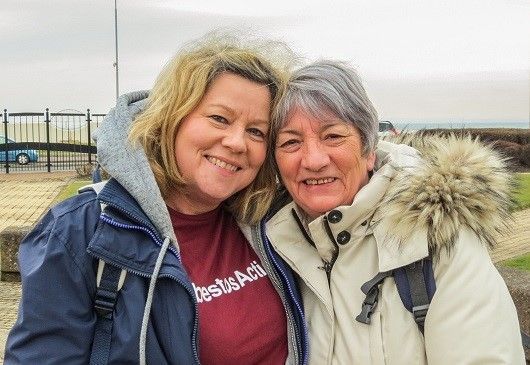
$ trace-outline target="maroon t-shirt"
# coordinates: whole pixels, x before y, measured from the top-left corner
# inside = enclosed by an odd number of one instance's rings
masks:
[[[199,317],[199,356],[202,364],[230,365],[237,364],[285,364],[288,350],[287,341],[286,315],[280,299],[255,253],[242,233],[232,215],[221,208],[199,215],[186,215],[168,208],[179,244],[183,264],[189,274],[198,303]]]

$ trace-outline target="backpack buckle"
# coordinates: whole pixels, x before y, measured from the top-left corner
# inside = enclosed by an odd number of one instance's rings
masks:
[[[413,315],[416,323],[422,325],[424,324],[428,310],[429,306],[429,304],[425,304],[427,305],[422,305],[413,307],[412,310]]]
[[[106,290],[101,287],[97,289],[94,305],[94,308],[98,316],[110,319],[112,316],[116,302],[118,291],[112,291]]]
[[[371,316],[375,309],[377,305],[379,290],[377,286],[373,286],[369,291],[366,296],[365,300],[363,301],[361,313],[355,317],[356,321],[366,324],[371,324]]]
[[[96,279],[97,287],[94,300],[94,308],[97,315],[102,318],[112,319],[112,315],[117,301],[118,293],[122,286],[126,271],[112,265],[106,265],[103,260],[99,260]]]

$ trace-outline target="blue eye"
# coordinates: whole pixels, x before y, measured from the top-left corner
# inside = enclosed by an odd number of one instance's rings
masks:
[[[266,134],[264,132],[257,128],[249,128],[248,131],[251,135],[261,138],[265,138]]]
[[[228,120],[225,118],[219,115],[210,115],[208,117],[219,123],[223,123],[224,124],[228,123]]]

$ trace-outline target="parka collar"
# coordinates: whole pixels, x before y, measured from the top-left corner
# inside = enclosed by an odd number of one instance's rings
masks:
[[[98,226],[88,245],[87,251],[93,255],[105,261],[143,276],[150,276],[154,268],[157,256],[164,239],[147,216],[129,193],[114,179],[110,179],[98,195],[98,200],[106,206],[105,210],[102,212]],[[176,247],[170,245],[169,250],[172,254],[165,255],[161,275],[169,275],[173,277],[179,277],[183,280],[187,277],[180,261]]]

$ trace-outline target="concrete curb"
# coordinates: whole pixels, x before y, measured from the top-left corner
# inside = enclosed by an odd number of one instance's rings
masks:
[[[29,232],[33,227],[8,227],[0,232],[0,281],[13,282],[20,282],[20,276],[18,264],[18,251],[20,243],[22,240]]]

